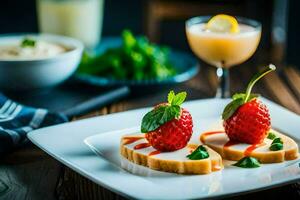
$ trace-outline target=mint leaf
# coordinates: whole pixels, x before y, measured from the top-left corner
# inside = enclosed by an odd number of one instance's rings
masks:
[[[256,158],[250,157],[245,157],[243,158],[236,163],[232,165],[243,168],[255,168],[260,167],[260,163],[259,162]]]
[[[176,119],[177,117],[177,120],[180,116],[181,112],[180,106],[174,105],[172,106],[168,106],[167,110],[168,109],[169,109],[169,113],[174,113]]]
[[[35,47],[36,43],[37,42],[33,39],[29,38],[24,38],[22,42],[21,41],[21,46],[22,48],[31,47]]]
[[[283,144],[283,143],[282,139],[278,137],[279,138],[275,138],[272,142],[272,144],[278,143]]]
[[[173,90],[169,92],[168,97],[168,103],[164,104],[162,104],[146,114],[142,119],[141,130],[142,133],[146,133],[152,131],[153,131],[162,125],[169,121],[173,119],[177,119],[180,117],[181,111],[180,105],[183,103],[187,95],[187,93],[185,92],[181,92],[177,94],[175,94]]]
[[[141,131],[142,133],[146,133],[152,131],[153,131],[162,125],[171,120],[180,116],[180,107],[178,106],[169,106],[165,105],[167,106],[161,106],[149,112],[144,116],[142,120]]]
[[[173,98],[174,100],[175,94],[173,90],[169,92],[168,97],[168,103],[171,104],[172,104]]]
[[[272,151],[276,151],[284,149],[283,148],[283,144],[279,143],[274,143],[273,145],[272,143],[269,149]]]
[[[267,138],[273,140],[277,137],[276,136],[273,132],[269,132]]]
[[[281,138],[275,138],[272,142],[270,148],[268,148],[272,151],[276,151],[284,149],[283,148],[283,142]]]
[[[194,150],[191,154],[187,155],[187,159],[188,158],[191,160],[197,160],[204,159],[209,157],[209,155],[206,149],[203,145],[199,145],[201,146],[198,146],[196,150]]]
[[[239,98],[237,99],[236,99],[230,102],[225,108],[222,114],[222,119],[225,120],[226,120],[231,117],[238,108],[244,103],[243,100],[244,99]]]
[[[165,106],[165,109],[161,118],[159,122],[160,125],[161,123],[161,125],[175,118],[179,118],[180,114],[180,107],[178,106]]]
[[[176,94],[171,103],[171,105],[175,105],[179,106],[185,101],[187,94],[186,92],[181,92],[177,94]]]

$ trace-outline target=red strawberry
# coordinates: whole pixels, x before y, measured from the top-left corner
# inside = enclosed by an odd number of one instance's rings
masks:
[[[160,151],[174,151],[182,148],[186,146],[192,134],[193,123],[191,114],[186,110],[185,109],[181,109],[182,111],[179,119],[173,119],[169,121],[162,125],[158,128],[153,131],[149,132],[146,134],[146,138],[151,145],[152,146],[156,149]]]
[[[239,107],[231,117],[223,122],[224,127],[227,134],[230,140],[238,141],[246,143],[253,144],[261,143],[267,135],[267,134],[271,127],[270,117],[268,109],[259,99],[254,99],[246,103]]]
[[[230,102],[225,108],[222,115],[224,121],[223,122],[224,129],[230,140],[246,143],[252,144],[261,143],[267,135],[271,127],[271,122],[269,112],[267,107],[261,101],[257,99],[258,95],[251,93],[252,88],[257,81],[262,77],[268,73],[275,70],[277,68],[273,65],[269,65],[266,69],[254,76],[249,83],[247,88],[246,93],[235,94],[233,97],[233,101]]]
[[[149,143],[156,149],[160,151],[174,151],[182,148],[186,146],[191,137],[192,133],[193,123],[191,114],[186,110],[180,107],[186,97],[186,93],[184,92],[175,95],[173,91],[171,91],[168,96],[168,103],[163,103],[158,105],[154,107],[154,109],[145,115],[142,122],[142,132],[146,133],[146,138]]]

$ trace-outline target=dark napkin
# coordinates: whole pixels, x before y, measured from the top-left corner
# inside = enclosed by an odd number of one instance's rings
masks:
[[[45,109],[38,109],[30,107],[25,106],[17,103],[0,94],[0,154],[10,151],[27,143],[28,141],[27,137],[27,133],[35,129],[57,124],[69,121],[65,115],[58,113],[52,113]]]

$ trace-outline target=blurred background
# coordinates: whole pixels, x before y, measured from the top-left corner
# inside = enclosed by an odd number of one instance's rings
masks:
[[[300,32],[297,9],[300,5],[300,1],[294,0],[124,0],[120,1],[114,0],[10,0],[1,2],[0,13],[0,34],[13,33],[51,33],[59,35],[65,35],[76,38],[82,41],[86,48],[82,58],[75,58],[80,60],[65,76],[48,87],[40,85],[44,80],[57,77],[68,65],[61,63],[65,67],[61,67],[57,70],[50,68],[55,75],[49,75],[49,72],[41,72],[46,67],[39,67],[40,71],[34,69],[30,72],[28,63],[23,63],[26,74],[19,71],[18,63],[10,67],[3,67],[2,88],[8,87],[16,89],[26,86],[28,90],[24,94],[4,92],[7,96],[25,104],[40,107],[52,108],[52,103],[48,102],[49,96],[59,96],[60,101],[53,99],[53,105],[62,105],[54,110],[60,110],[63,105],[75,105],[79,102],[92,98],[106,90],[116,86],[125,86],[130,89],[130,93],[143,93],[152,94],[149,89],[163,93],[161,86],[174,87],[191,91],[191,87],[197,90],[195,94],[200,94],[204,97],[218,96],[218,91],[225,91],[229,94],[222,93],[223,97],[227,96],[231,93],[242,90],[250,76],[265,64],[274,63],[278,68],[276,77],[269,81],[270,93],[266,92],[266,88],[261,89],[265,97],[276,95],[276,100],[291,102],[296,105],[296,99],[300,99],[300,74],[297,69],[300,65],[297,53]],[[216,15],[222,13],[256,20],[262,24],[262,36],[258,47],[253,56],[237,63],[245,68],[233,67],[230,78],[225,65],[216,75],[216,69],[211,62],[205,63],[194,54],[188,44],[185,26],[186,21],[196,16]],[[285,93],[290,93],[292,101],[283,99]],[[240,47],[236,47],[234,59],[238,57]],[[62,101],[66,96],[66,91],[70,92],[68,100]],[[93,85],[96,91],[85,91]],[[64,80],[76,85],[68,86]],[[10,78],[11,84],[7,84],[6,77]],[[147,40],[139,36],[147,36],[151,44]],[[37,87],[33,87],[28,83],[36,83]],[[3,73],[9,68],[10,74]],[[247,44],[254,43],[246,39]],[[243,72],[246,77],[239,77]],[[205,53],[209,46],[203,48]],[[36,78],[29,80],[31,75]],[[277,86],[270,83],[277,82]],[[198,69],[198,61],[201,67]],[[233,87],[229,87],[231,81]]]
[[[262,48],[268,52],[275,49],[270,49],[271,30],[274,30],[273,37],[281,46],[275,51],[286,54],[284,61],[288,64],[299,66],[300,62],[297,58],[297,53],[300,30],[297,19],[297,10],[300,6],[300,2],[296,0],[199,0],[124,0],[120,1],[114,0],[108,0],[104,2],[103,17],[103,22],[102,37],[108,36],[119,35],[124,28],[128,28],[132,30],[134,34],[146,34],[153,41],[179,49],[189,50],[185,35],[184,21],[192,16],[203,15],[212,15],[220,13],[225,13],[242,16],[255,19],[263,23],[263,36],[258,53]],[[39,29],[38,24],[36,0],[29,0],[23,1],[17,0],[1,1],[0,14],[0,33],[29,32],[38,32]]]

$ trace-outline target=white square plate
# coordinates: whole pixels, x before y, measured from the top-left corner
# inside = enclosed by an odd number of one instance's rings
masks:
[[[300,168],[298,160],[275,164],[266,164],[259,168],[251,169],[244,169],[231,166],[227,166],[224,170],[206,175],[180,175],[169,173],[155,171],[138,165],[132,164],[119,156],[119,143],[122,135],[138,132],[142,117],[149,109],[140,109],[82,120],[41,129],[29,133],[29,139],[35,144],[52,156],[69,167],[98,184],[124,196],[131,198],[142,199],[180,199],[203,198],[230,195],[264,189],[295,181],[300,180]],[[193,117],[195,126],[192,140],[196,140],[200,133],[206,129],[208,125],[219,119],[220,114],[226,104],[229,100],[208,99],[204,100],[191,101],[184,104],[184,107],[190,111]],[[263,98],[263,100],[269,108],[271,114],[273,127],[277,128],[292,137],[300,145],[300,117],[297,115]],[[125,171],[122,166],[127,169]]]

